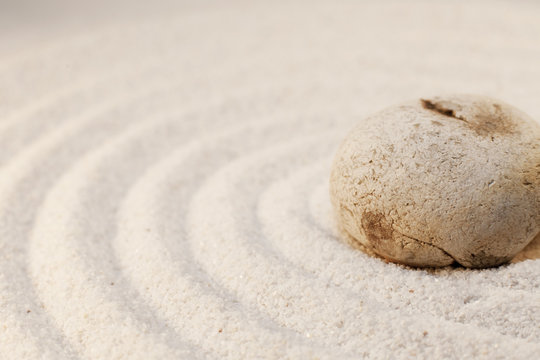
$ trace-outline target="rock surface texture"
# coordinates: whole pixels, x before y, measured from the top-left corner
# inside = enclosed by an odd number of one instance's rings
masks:
[[[381,256],[391,261],[417,267],[435,267],[446,266],[456,262],[466,267],[479,268],[495,266],[508,262],[540,232],[540,126],[523,112],[498,100],[476,95],[454,95],[425,98],[388,108],[366,119],[350,132],[338,150],[332,169],[330,183],[331,200],[341,228],[356,241]]]

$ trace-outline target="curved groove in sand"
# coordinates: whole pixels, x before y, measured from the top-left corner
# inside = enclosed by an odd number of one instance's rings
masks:
[[[326,353],[324,349],[302,337],[292,331],[287,331],[261,316],[254,317],[255,309],[247,307],[210,279],[192,258],[186,237],[184,219],[191,192],[195,192],[200,184],[198,179],[206,177],[221,163],[226,163],[239,154],[261,146],[268,142],[275,141],[283,136],[281,127],[286,126],[287,122],[273,120],[256,128],[248,124],[197,140],[179,149],[147,172],[137,185],[132,188],[122,207],[119,232],[116,242],[116,253],[123,267],[141,293],[161,314],[184,337],[192,338],[217,356],[252,357],[268,356],[283,357],[293,352],[301,356]],[[205,332],[209,338],[201,339],[199,335],[192,332],[191,328],[203,326],[209,327]],[[164,224],[159,214],[165,207],[175,222]],[[237,141],[247,136],[253,136],[261,141],[247,145]],[[241,344],[234,348],[222,348],[222,341]],[[260,345],[254,348],[244,346],[242,339]],[[166,281],[167,287],[161,282],[155,282],[155,277]],[[190,302],[195,298],[199,299],[199,303]],[[202,304],[205,312],[198,311]],[[183,304],[179,308],[170,304]],[[194,169],[187,173],[184,169]],[[133,243],[134,238],[138,239],[137,243]],[[177,188],[182,183],[182,189]]]
[[[12,329],[21,329],[18,336],[12,335],[18,343],[24,344],[26,354],[31,354],[34,348],[36,353],[59,358],[61,353],[56,350],[64,342],[51,325],[48,315],[40,301],[34,297],[33,286],[26,273],[26,237],[31,235],[35,215],[43,197],[47,195],[49,187],[53,185],[59,175],[84,153],[108,137],[122,130],[126,123],[134,120],[137,116],[136,112],[128,115],[130,111],[139,109],[128,102],[123,112],[127,117],[120,117],[116,120],[110,120],[111,108],[104,112],[97,111],[81,116],[80,120],[67,123],[52,133],[41,138],[12,159],[2,170],[2,177],[0,177],[0,229],[2,233],[0,243],[5,251],[16,255],[4,260],[0,272],[4,278],[18,277],[19,281],[6,286],[3,293],[10,295],[3,297],[2,306],[21,316],[12,317],[7,325]],[[50,334],[45,342],[39,333],[31,334],[32,324],[40,324],[39,329],[47,329]],[[115,103],[116,114],[120,113],[121,104]],[[36,188],[34,182],[36,178],[40,178],[40,187]],[[69,152],[63,151],[66,146],[70,148]],[[66,352],[71,357],[72,350]],[[144,96],[147,101],[152,97]],[[84,137],[83,134],[92,134]]]
[[[146,88],[147,94],[124,99],[125,104],[115,103],[113,107],[101,110],[98,106],[92,113],[81,115],[81,119],[65,124],[48,135],[41,138],[12,159],[2,170],[3,175],[0,179],[0,215],[0,231],[4,232],[1,241],[6,252],[18,255],[5,260],[0,273],[7,279],[19,274],[21,280],[4,288],[7,302],[1,305],[22,316],[9,319],[9,329],[21,329],[19,336],[11,335],[17,342],[25,344],[25,353],[31,353],[31,349],[36,349],[35,353],[49,355],[48,351],[42,350],[48,341],[42,341],[38,345],[39,333],[31,336],[27,329],[33,329],[29,324],[41,324],[40,328],[50,328],[51,349],[62,348],[64,341],[55,338],[53,329],[48,318],[48,310],[44,311],[40,301],[32,297],[34,293],[32,286],[26,278],[25,265],[26,243],[23,238],[30,235],[36,208],[58,176],[88,150],[115,134],[123,131],[126,125],[146,120],[146,108],[148,103],[161,105],[161,110],[165,113],[176,106],[175,91],[168,89],[158,91]],[[227,107],[217,104],[204,111],[212,113],[212,107],[218,112]],[[36,177],[41,179],[41,188],[35,188],[33,182]],[[60,356],[55,350],[51,350],[52,358]],[[186,111],[197,106],[186,104]],[[229,100],[225,106],[233,106],[234,101]],[[24,194],[32,193],[32,197],[26,199]],[[169,114],[172,122],[177,118]],[[26,315],[28,309],[32,312],[31,316]],[[71,148],[68,153],[63,150],[67,147]],[[10,298],[16,299],[16,302],[8,302]],[[205,112],[197,111],[198,116]],[[17,237],[9,234],[15,232]],[[245,100],[246,95],[239,97]],[[154,118],[160,114],[153,114]]]

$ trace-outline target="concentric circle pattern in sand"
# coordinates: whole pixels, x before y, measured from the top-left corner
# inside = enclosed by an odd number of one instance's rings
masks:
[[[333,153],[346,132],[363,117],[383,107],[415,97],[448,92],[481,93],[501,98],[540,119],[540,5],[533,2],[283,2],[279,1],[157,5],[149,13],[132,11],[117,18],[110,16],[81,25],[50,14],[50,32],[32,38],[23,23],[0,36],[5,42],[0,52],[0,359],[92,359],[419,358],[531,359],[540,352],[540,264],[538,238],[509,265],[477,272],[452,267],[435,271],[408,269],[368,256],[340,239],[332,220],[327,183]],[[107,13],[107,5],[93,13]]]

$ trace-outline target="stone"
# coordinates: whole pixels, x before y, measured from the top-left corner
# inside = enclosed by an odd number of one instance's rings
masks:
[[[498,100],[478,95],[452,95],[420,99],[388,108],[361,121],[345,138],[338,150],[333,163],[330,179],[330,193],[333,207],[340,229],[365,248],[390,261],[416,267],[440,267],[458,263],[465,267],[480,268],[496,266],[508,262],[540,232],[540,125],[523,112]]]

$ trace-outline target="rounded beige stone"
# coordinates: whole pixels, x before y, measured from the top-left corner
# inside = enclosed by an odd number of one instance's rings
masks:
[[[418,267],[441,267],[456,262],[466,267],[478,268],[495,266],[508,262],[540,232],[540,125],[521,111],[498,100],[474,95],[454,95],[421,99],[389,108],[365,119],[349,133],[339,148],[332,167],[330,183],[331,199],[340,228],[356,241],[382,257],[392,261]]]

